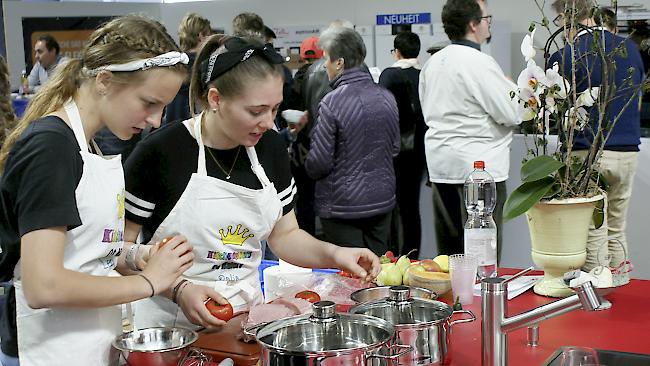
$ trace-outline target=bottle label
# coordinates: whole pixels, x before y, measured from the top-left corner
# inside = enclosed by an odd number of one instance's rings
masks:
[[[497,260],[497,233],[496,228],[476,228],[472,229],[464,229],[464,249],[466,254],[470,254],[477,257],[479,266],[496,264]]]

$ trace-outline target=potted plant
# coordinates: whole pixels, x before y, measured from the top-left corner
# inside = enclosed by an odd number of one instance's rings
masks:
[[[571,291],[562,282],[562,274],[568,270],[581,268],[587,256],[586,249],[589,225],[593,221],[597,228],[603,223],[604,195],[608,187],[598,169],[599,160],[612,130],[622,115],[607,109],[614,99],[628,95],[624,109],[638,99],[638,94],[646,83],[633,83],[633,69],[625,80],[614,80],[612,76],[616,69],[614,55],[623,56],[625,47],[610,48],[605,45],[602,29],[580,21],[574,2],[568,1],[565,9],[556,19],[562,19],[559,30],[551,31],[549,19],[544,16],[540,22],[533,22],[520,47],[527,64],[517,79],[518,88],[510,94],[519,101],[523,122],[522,129],[526,137],[528,153],[521,168],[522,183],[509,196],[504,206],[504,218],[507,220],[526,213],[531,237],[533,262],[545,269],[545,278],[535,286],[535,292],[543,295],[559,297],[570,295]],[[537,29],[545,29],[550,36],[544,47],[544,69],[534,62],[536,51],[533,42]],[[590,144],[588,149],[578,153],[573,149],[578,136],[589,136]],[[591,43],[587,49],[578,45],[580,33],[591,32]],[[599,16],[597,3],[590,0],[589,19]],[[561,45],[557,37],[561,34],[565,36],[565,44]],[[534,0],[540,10],[544,6]]]

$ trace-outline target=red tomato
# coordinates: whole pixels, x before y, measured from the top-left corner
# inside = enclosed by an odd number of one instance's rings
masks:
[[[295,296],[295,298],[299,298],[302,299],[309,301],[310,303],[314,303],[320,301],[321,299],[317,292],[306,290],[304,291],[298,292]]]
[[[388,258],[392,260],[395,259],[395,256],[393,252],[389,250],[384,254],[387,258]]]
[[[230,320],[233,316],[233,307],[229,304],[222,305],[218,303],[213,299],[209,299],[206,303],[205,306],[213,316],[221,320],[226,321]]]

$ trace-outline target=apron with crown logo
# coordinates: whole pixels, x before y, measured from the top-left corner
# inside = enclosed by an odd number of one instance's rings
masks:
[[[247,310],[253,305],[263,302],[258,270],[262,258],[261,241],[267,239],[282,214],[282,206],[273,183],[268,179],[253,147],[246,148],[253,172],[261,183],[262,189],[251,189],[212,177],[207,175],[205,150],[201,135],[201,114],[183,122],[199,144],[197,172],[193,173],[185,190],[174,207],[154,233],[151,242],[156,242],[168,236],[182,234],[193,247],[195,258],[192,267],[185,272],[183,276],[194,283],[212,287],[230,302],[236,312]],[[156,297],[136,302],[134,321],[136,328],[176,325],[195,327],[185,317],[179,307],[167,298]]]

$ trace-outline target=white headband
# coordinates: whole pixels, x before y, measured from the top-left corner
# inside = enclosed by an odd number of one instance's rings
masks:
[[[87,73],[92,76],[96,75],[102,71],[129,72],[131,71],[146,70],[153,67],[164,67],[173,66],[179,63],[186,65],[189,63],[189,58],[186,53],[182,53],[173,51],[150,58],[132,61],[124,64],[115,64],[102,66],[91,70],[86,69]]]

